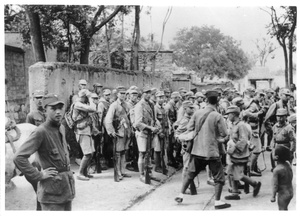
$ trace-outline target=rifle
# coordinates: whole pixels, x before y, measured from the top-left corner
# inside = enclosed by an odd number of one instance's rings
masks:
[[[117,168],[117,162],[116,147],[117,137],[113,137],[113,155],[114,171],[114,180],[115,182],[119,182],[120,181]]]
[[[150,170],[151,170],[150,165],[150,154],[152,138],[152,131],[148,130],[147,141],[146,151],[145,160],[145,184],[149,184],[151,183]]]

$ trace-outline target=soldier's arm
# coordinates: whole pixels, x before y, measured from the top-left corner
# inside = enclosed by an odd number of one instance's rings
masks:
[[[296,136],[294,130],[291,125],[287,126],[289,127],[288,134],[290,142],[290,147],[291,145],[290,150],[291,152],[295,152],[296,148]]]
[[[143,131],[145,129],[150,129],[150,126],[146,125],[143,121],[143,109],[142,105],[138,103],[135,107],[135,111],[134,109],[135,115],[135,126],[139,131]]]
[[[195,123],[196,117],[195,112],[192,116],[188,123],[186,127],[187,129],[187,131],[193,131],[195,129],[195,125],[196,121]]]
[[[93,107],[87,104],[81,103],[82,102],[78,102],[74,104],[74,109],[75,109],[86,112],[96,112],[96,109]]]
[[[28,158],[38,150],[43,140],[43,135],[39,130],[35,130],[29,137],[25,142],[24,144],[20,146],[20,147],[15,154],[13,160],[17,168],[27,177],[31,180],[36,181],[40,181],[42,178],[42,173],[37,170],[29,161]]]
[[[115,104],[112,104],[109,108],[105,117],[104,124],[108,134],[111,135],[111,134],[115,134],[115,130],[113,126],[114,115],[115,113],[116,108]]]
[[[227,138],[228,136],[228,132],[225,120],[224,119],[222,116],[223,115],[219,115],[217,119],[216,120],[216,125],[218,129],[219,135],[219,136],[222,140],[222,138]]]

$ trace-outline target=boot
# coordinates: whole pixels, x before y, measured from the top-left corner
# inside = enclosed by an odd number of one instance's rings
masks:
[[[87,166],[89,161],[89,157],[85,155],[84,155],[81,161],[79,169],[79,175],[77,177],[78,180],[82,180],[85,181],[89,180],[89,178],[85,176]]]
[[[121,153],[120,152],[116,152],[116,159],[117,159],[116,163],[117,161],[116,166],[117,171],[120,181],[123,177],[122,176],[121,168],[122,170],[121,164],[122,166],[121,157]]]
[[[156,152],[154,153],[155,167],[155,172],[162,173],[163,173],[163,171],[161,165],[161,159],[160,152]]]

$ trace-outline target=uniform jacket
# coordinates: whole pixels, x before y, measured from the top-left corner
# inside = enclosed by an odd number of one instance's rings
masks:
[[[75,188],[73,175],[70,169],[70,165],[69,154],[65,134],[65,129],[63,125],[59,126],[48,120],[47,121],[35,129],[35,130],[18,150],[15,155],[14,161],[18,169],[32,181],[39,181],[37,192],[38,200],[43,203],[62,203],[73,200],[75,194]],[[37,159],[43,170],[50,167],[55,167],[58,172],[59,172],[57,176],[43,180],[41,172],[31,165],[28,158],[37,151]]]
[[[131,123],[128,116],[129,116],[129,108],[126,102],[124,101],[122,106],[120,99],[117,99],[116,101],[111,104],[109,108],[106,116],[104,122],[107,132],[110,136],[114,131],[119,137],[126,137],[124,136],[130,137],[131,135]]]
[[[148,133],[147,130],[143,130],[148,126],[155,127],[160,127],[159,123],[156,118],[154,108],[151,107],[150,103],[147,102],[142,98],[136,105],[134,109],[135,117],[135,128],[146,137]]]
[[[95,111],[97,110],[88,104],[83,103],[79,101],[76,101],[74,104],[73,114],[72,117],[74,121],[78,121],[75,128],[75,133],[79,135],[91,135],[91,126],[90,128],[91,122],[89,118],[89,113],[97,112]],[[83,120],[81,121],[78,120]],[[80,128],[79,126],[80,123]],[[86,126],[81,126],[84,125]]]
[[[216,111],[216,107],[208,104],[205,109],[197,110],[193,115],[187,127],[189,131],[196,130],[199,126],[199,122],[201,118],[208,110],[213,109],[213,110],[208,116],[201,129],[195,138],[191,154],[201,157],[206,160],[215,159],[219,159],[220,155],[220,147],[221,143],[218,142],[218,139],[226,137],[228,133],[225,121],[221,114]]]
[[[273,142],[276,144],[282,144],[286,146],[293,152],[296,150],[296,138],[294,129],[291,124],[286,123],[283,125],[278,124],[280,123],[276,123],[273,127]]]
[[[161,129],[161,133],[165,134],[166,135],[167,135],[169,130],[170,124],[169,117],[168,119],[168,114],[164,107],[159,105],[158,102],[154,107],[155,111],[155,115],[158,121],[159,121],[162,128]]]
[[[276,118],[275,118],[277,110],[277,109],[281,108],[285,108],[287,111],[288,115],[290,115],[290,108],[289,104],[285,105],[286,104],[283,104],[282,100],[280,100],[277,102],[272,104],[269,108],[265,116],[265,118],[264,122],[271,121],[276,122]]]
[[[171,124],[175,123],[177,119],[177,108],[175,103],[173,99],[172,99],[166,104],[165,108],[168,114],[168,116],[170,120]]]

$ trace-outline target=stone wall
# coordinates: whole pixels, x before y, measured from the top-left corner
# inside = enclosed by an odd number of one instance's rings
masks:
[[[20,48],[13,47],[11,46],[5,45],[5,115],[13,119],[18,123],[25,122],[26,116],[29,110],[28,101],[28,77],[26,71],[24,57],[24,51]]]
[[[112,89],[120,85],[124,86],[128,88],[133,85],[143,88],[145,86],[149,86],[159,88],[161,88],[163,80],[158,76],[150,73],[137,71],[138,72],[129,71],[86,65],[52,62],[39,62],[29,67],[29,92],[30,96],[35,90],[42,90],[49,93],[58,94],[67,105],[68,107],[70,95],[77,93],[78,89],[78,81],[81,79],[86,79],[88,83],[88,89],[92,90],[93,83],[101,83],[106,88]],[[34,106],[32,99],[30,99],[30,107]]]

